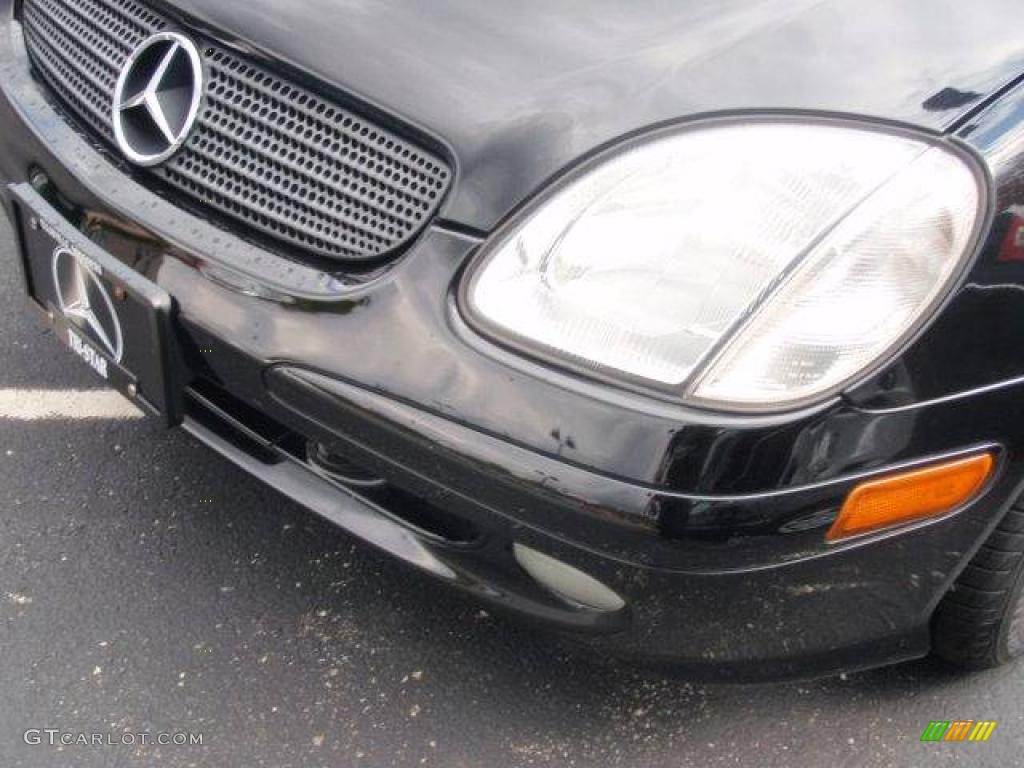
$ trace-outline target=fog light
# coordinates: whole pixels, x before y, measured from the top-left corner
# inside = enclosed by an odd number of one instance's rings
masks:
[[[613,591],[590,576],[558,560],[516,542],[513,549],[516,560],[525,571],[539,583],[562,598],[585,607],[608,612],[620,610],[625,606],[625,601]]]
[[[982,490],[994,467],[993,455],[987,453],[892,475],[860,484],[850,493],[826,538],[831,541],[947,513],[973,499]]]

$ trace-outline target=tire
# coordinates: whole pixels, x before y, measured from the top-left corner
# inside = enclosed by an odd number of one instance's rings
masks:
[[[983,669],[998,666],[1024,654],[1024,601],[1021,596],[1024,585],[1024,504],[1020,500],[1009,511],[940,602],[932,621],[933,653],[948,661],[967,669]]]

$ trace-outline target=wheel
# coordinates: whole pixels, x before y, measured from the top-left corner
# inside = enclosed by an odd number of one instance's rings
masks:
[[[980,669],[998,666],[1024,653],[1024,530],[1024,504],[1020,499],[1010,510],[967,566],[938,606],[932,621],[933,651],[940,657],[965,668]]]

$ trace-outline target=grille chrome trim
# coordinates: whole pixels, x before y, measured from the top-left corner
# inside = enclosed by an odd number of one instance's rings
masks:
[[[148,170],[151,177],[248,230],[313,255],[342,260],[369,260],[394,253],[419,233],[435,213],[453,178],[446,161],[348,108],[332,102],[270,71],[262,64],[192,34],[200,49],[213,51],[203,59],[207,74],[204,101],[195,127],[184,147],[163,164]],[[24,39],[36,71],[78,121],[116,151],[112,126],[112,96],[120,71],[136,47],[153,34],[178,28],[172,22],[133,0],[23,0]]]

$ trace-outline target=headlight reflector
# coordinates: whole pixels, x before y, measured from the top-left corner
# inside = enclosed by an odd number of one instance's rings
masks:
[[[841,385],[876,361],[924,317],[956,275],[968,254],[983,201],[979,177],[957,152],[917,137],[840,122],[765,119],[694,127],[652,137],[584,166],[496,236],[470,270],[463,297],[469,316],[506,342],[601,374],[668,391],[689,399],[742,408],[776,407],[812,398]]]

